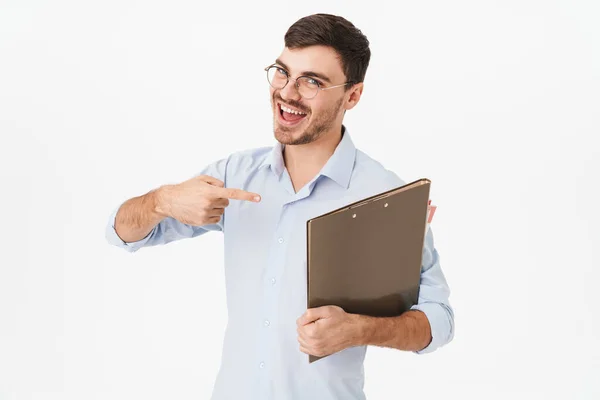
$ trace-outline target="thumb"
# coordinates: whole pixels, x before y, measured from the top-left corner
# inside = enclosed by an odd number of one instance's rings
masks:
[[[218,179],[208,175],[201,175],[197,178],[199,178],[205,182],[210,184],[211,185],[220,187],[224,187],[224,182]]]
[[[313,322],[319,319],[327,317],[326,307],[317,307],[315,308],[311,308],[307,309],[305,313],[297,320],[297,325],[302,326]]]

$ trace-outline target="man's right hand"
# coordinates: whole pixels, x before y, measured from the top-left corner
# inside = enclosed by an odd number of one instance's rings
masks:
[[[201,175],[178,184],[161,186],[157,192],[156,212],[165,217],[171,217],[183,223],[196,226],[219,223],[225,208],[229,205],[229,199],[242,200],[256,202],[260,202],[260,195],[235,188],[225,188],[223,181],[207,175]]]

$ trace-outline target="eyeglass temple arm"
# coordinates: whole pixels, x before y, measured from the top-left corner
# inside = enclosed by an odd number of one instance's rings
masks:
[[[350,81],[342,84],[331,86],[324,88],[320,88],[320,90],[326,90],[343,86],[350,84],[354,84],[354,82]]]

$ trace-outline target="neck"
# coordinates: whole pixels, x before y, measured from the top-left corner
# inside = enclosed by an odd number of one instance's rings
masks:
[[[342,137],[341,133],[342,129],[341,125],[323,134],[315,141],[307,144],[299,145],[285,145],[283,153],[284,163],[289,173],[292,174],[305,176],[307,175],[311,177],[318,173],[327,162],[340,142]]]

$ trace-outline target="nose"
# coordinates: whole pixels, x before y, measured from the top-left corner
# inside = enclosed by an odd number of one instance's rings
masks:
[[[296,86],[296,81],[295,81],[291,79],[289,81],[284,88],[280,90],[280,95],[284,101],[285,100],[292,99],[298,101],[302,98]]]

